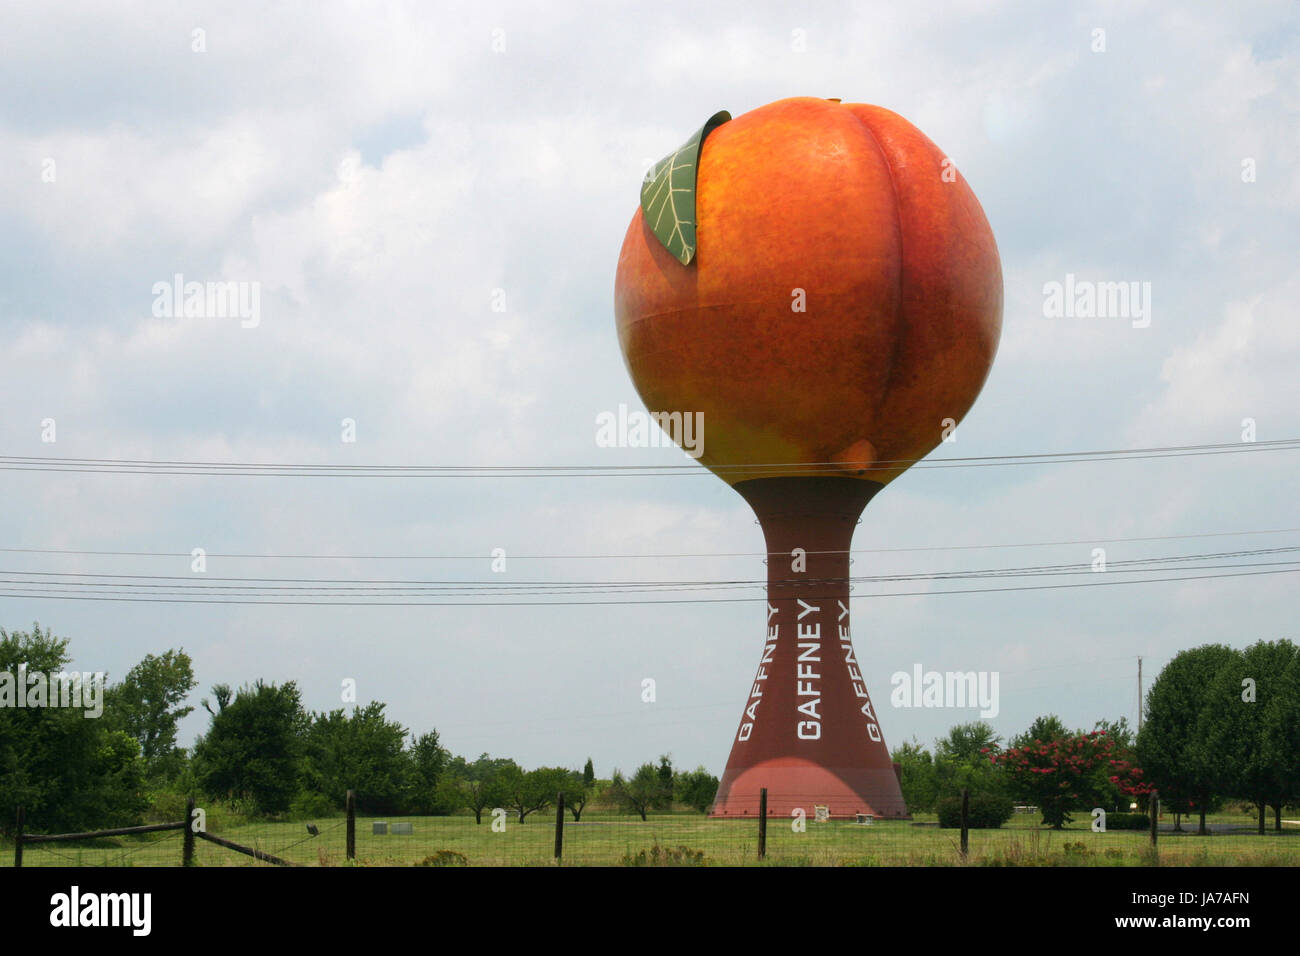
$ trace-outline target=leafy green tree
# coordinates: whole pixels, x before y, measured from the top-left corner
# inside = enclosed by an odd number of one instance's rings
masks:
[[[194,676],[191,659],[183,650],[170,649],[160,655],[149,654],[129,671],[123,680],[112,688],[107,698],[106,713],[111,725],[137,740],[142,755],[152,775],[162,767],[174,767],[176,750],[177,726],[179,721],[194,711],[193,706],[181,706],[198,683]]]
[[[1000,746],[1001,741],[990,725],[982,721],[976,721],[953,726],[945,737],[936,741],[936,756],[962,763],[988,762],[987,754]]]
[[[412,812],[419,814],[446,812],[447,806],[438,796],[440,782],[448,771],[451,757],[448,751],[441,746],[439,736],[435,729],[417,737],[412,736],[409,752],[411,765],[409,802]]]
[[[206,699],[201,702],[212,718],[207,734],[197,741],[194,750],[195,776],[199,786],[213,798],[223,800],[233,807],[247,805],[265,814],[286,812],[299,788],[301,765],[309,720],[302,707],[299,690],[293,681],[278,686],[258,680],[254,685],[242,687],[236,695],[228,685],[214,685],[212,692],[218,706],[214,710]]]
[[[678,773],[676,780],[676,799],[700,813],[708,812],[715,800],[719,782],[718,778],[709,773],[705,767],[701,765],[696,770]]]
[[[179,793],[187,793],[196,792],[190,761],[190,753],[184,748],[176,747],[154,758],[146,767],[151,787],[157,792],[169,790]]]
[[[950,796],[958,796],[964,788],[975,794],[1006,796],[1005,776],[993,760],[1000,751],[1000,739],[988,724],[977,721],[954,726],[945,737],[936,741],[934,759],[934,788],[936,800]]]
[[[934,810],[939,796],[934,756],[919,742],[914,739],[896,746],[891,755],[892,762],[900,765],[900,786],[906,806],[912,811],[927,812]]]
[[[591,758],[589,757],[586,762],[582,773],[582,777],[584,786],[589,788],[594,784],[595,778],[593,763]]]
[[[1202,738],[1194,731],[1212,702],[1205,693],[1224,669],[1240,658],[1239,652],[1221,644],[1209,644],[1180,652],[1163,668],[1148,692],[1145,703],[1145,720],[1136,744],[1137,758],[1152,785],[1158,788],[1161,804],[1178,812],[1199,812],[1199,834],[1207,834],[1206,815],[1213,802],[1219,774],[1214,761]]]
[[[531,771],[524,771],[513,762],[501,772],[499,781],[504,797],[504,806],[514,811],[520,823],[524,822],[528,815],[553,805],[556,798],[566,785],[569,771],[559,768],[541,768]]]
[[[506,805],[507,798],[502,786],[502,778],[508,767],[517,767],[509,757],[490,757],[485,753],[480,753],[477,761],[469,762],[463,757],[452,757],[439,790],[439,799],[451,806],[463,806],[474,814],[474,823],[484,823],[484,810]]]
[[[658,769],[654,764],[646,763],[641,765],[629,780],[619,770],[615,770],[606,796],[619,808],[625,812],[639,814],[643,821],[647,820],[648,811],[664,802],[663,782]]]
[[[920,811],[934,810],[942,798],[959,796],[964,788],[975,794],[1006,796],[1005,776],[992,759],[1000,752],[1000,739],[988,724],[978,721],[953,726],[945,737],[936,740],[933,756],[918,744],[905,744],[895,752],[893,760],[901,765],[900,782],[908,808]]]
[[[1277,643],[1291,647],[1291,660],[1278,676],[1273,697],[1269,702],[1266,732],[1268,751],[1276,756],[1278,788],[1269,804],[1274,811],[1274,825],[1277,832],[1282,832],[1282,810],[1284,805],[1294,807],[1300,804],[1300,648],[1283,639]]]
[[[656,774],[659,781],[660,789],[659,796],[655,805],[656,809],[667,811],[671,811],[674,792],[675,771],[672,765],[670,755],[665,754],[660,756]]]
[[[385,703],[374,701],[347,714],[343,708],[313,715],[306,736],[303,775],[305,789],[323,795],[336,807],[344,806],[347,790],[354,789],[358,807],[370,812],[395,813],[409,790],[410,756],[403,750],[408,731],[400,724],[385,718]]]
[[[562,790],[564,794],[565,806],[571,813],[575,822],[579,822],[581,814],[590,800],[594,789],[594,773],[592,782],[588,783],[585,778],[585,774],[577,771],[570,771],[566,774]]]
[[[1116,748],[1129,752],[1135,752],[1136,742],[1136,736],[1125,716],[1121,716],[1115,721],[1101,719],[1096,722],[1093,729],[1103,731],[1113,741]]]
[[[507,767],[516,767],[513,760],[506,758],[491,758],[484,752],[473,764],[458,755],[452,758],[439,786],[439,800],[450,806],[468,808],[475,816],[476,824],[482,824],[482,810],[505,806],[506,796],[500,780]]]
[[[1055,714],[1037,717],[1025,732],[1011,739],[1008,746],[1013,749],[1023,748],[1033,744],[1045,744],[1066,739],[1072,735],[1070,731]]]
[[[87,715],[95,709],[57,706],[16,707],[16,697],[0,707],[0,832],[12,832],[14,806],[23,805],[29,832],[67,832],[138,824],[145,809],[145,766],[137,742],[102,718]],[[16,694],[19,675],[64,673],[72,660],[67,651],[68,642],[35,624],[31,632],[8,632],[0,628],[0,682],[8,687],[0,693]]]
[[[574,770],[558,767],[540,767],[528,773],[534,777],[539,790],[549,793],[547,806],[554,806],[559,795],[563,794],[566,808],[572,809],[576,801],[579,805],[578,810],[579,815],[586,802],[585,789],[582,784],[581,774]]]
[[[1296,645],[1284,640],[1273,642],[1259,641],[1222,667],[1206,691],[1206,707],[1201,713],[1196,732],[1204,742],[1206,764],[1215,767],[1219,791],[1252,802],[1258,810],[1258,832],[1264,833],[1267,807],[1275,807],[1275,826],[1280,829],[1280,807],[1297,798],[1297,748],[1300,744],[1296,727],[1300,722],[1300,678]]]

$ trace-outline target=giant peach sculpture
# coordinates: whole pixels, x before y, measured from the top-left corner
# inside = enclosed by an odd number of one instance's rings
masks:
[[[768,555],[767,639],[712,811],[714,816],[755,816],[760,788],[767,788],[772,815],[825,804],[833,816],[906,817],[906,808],[849,634],[849,551],[856,520],[877,492],[936,446],[970,409],[989,371],[1001,329],[1002,279],[995,239],[976,197],[946,155],[901,116],[876,106],[802,97],[781,100],[736,117],[717,113],[687,144],[651,170],[622,246],[615,283],[616,322],[624,358],[640,396],[651,411],[701,412],[708,432],[699,459],[750,503],[764,530]]]

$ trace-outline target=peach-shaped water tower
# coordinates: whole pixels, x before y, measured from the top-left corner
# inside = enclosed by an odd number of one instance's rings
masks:
[[[615,285],[616,325],[626,364],[641,398],[651,411],[703,412],[705,435],[700,461],[747,499],[763,528],[768,556],[767,636],[711,814],[722,817],[755,816],[763,787],[773,816],[824,803],[834,818],[866,813],[885,818],[908,815],[878,719],[849,636],[849,554],[854,528],[864,507],[884,486],[937,446],[973,404],[989,371],[1000,333],[1003,282],[995,239],[974,193],[943,151],[901,116],[877,106],[803,97],[781,100],[736,117],[717,113],[682,147],[650,171],[621,250]]]

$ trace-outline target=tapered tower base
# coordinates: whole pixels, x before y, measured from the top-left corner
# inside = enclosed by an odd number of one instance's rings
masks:
[[[733,486],[751,504],[764,531],[768,555],[768,621],[763,653],[711,814],[715,817],[756,817],[761,788],[768,789],[768,815],[787,816],[800,807],[812,818],[815,806],[825,805],[833,818],[865,813],[881,818],[902,818],[908,815],[873,704],[870,699],[851,643],[849,624],[849,553],[854,528],[865,506],[883,485],[855,478],[808,476],[753,479]]]

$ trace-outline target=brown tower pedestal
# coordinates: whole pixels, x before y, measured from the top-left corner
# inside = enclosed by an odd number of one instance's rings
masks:
[[[711,813],[713,817],[753,817],[758,814],[759,790],[767,788],[769,816],[788,816],[799,807],[811,817],[815,805],[826,805],[832,818],[867,813],[879,818],[902,818],[908,815],[877,717],[851,643],[849,625],[849,549],[858,517],[883,485],[871,481],[841,477],[803,476],[753,479],[733,485],[752,506],[764,531],[768,556],[767,634],[761,658]]]

